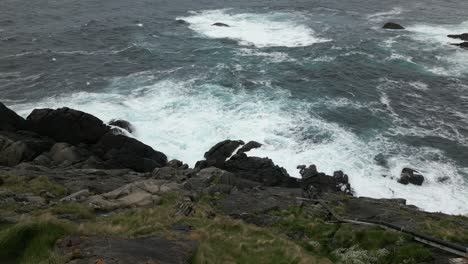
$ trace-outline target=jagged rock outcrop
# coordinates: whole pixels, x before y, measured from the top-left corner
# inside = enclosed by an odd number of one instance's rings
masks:
[[[335,171],[333,176],[329,176],[324,173],[319,173],[315,165],[310,165],[308,168],[304,165],[299,165],[298,168],[302,177],[301,182],[302,188],[307,194],[312,196],[317,195],[328,192],[341,192],[351,196],[352,190],[349,181],[349,177],[341,171]]]
[[[22,162],[31,162],[36,165],[49,166],[56,166],[81,168],[116,169],[128,168],[138,172],[151,172],[156,168],[165,166],[167,162],[166,155],[157,151],[137,140],[119,133],[115,133],[99,119],[93,115],[69,108],[49,109],[35,109],[25,120],[4,105],[0,104],[0,151],[0,165],[9,166],[14,166]],[[135,131],[129,122],[117,120],[112,124],[117,125],[130,132]]]
[[[400,30],[405,29],[404,27],[399,24],[391,22],[386,23],[383,27],[385,29]]]
[[[195,166],[196,169],[203,169],[209,167],[215,167],[232,173],[238,177],[246,180],[253,181],[266,186],[300,187],[300,186],[296,179],[290,177],[285,169],[274,164],[272,160],[268,158],[252,157],[247,156],[244,152],[257,147],[261,143],[255,142],[249,142],[246,146],[242,140],[226,140],[218,143],[205,153],[206,160],[197,162]],[[242,146],[246,147],[242,151],[241,147],[239,154],[233,154],[235,150]]]
[[[456,34],[448,35],[449,38],[460,39],[466,41],[468,41],[468,33],[465,33],[461,34]]]

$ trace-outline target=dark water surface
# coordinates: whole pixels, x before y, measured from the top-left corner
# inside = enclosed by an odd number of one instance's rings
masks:
[[[348,174],[358,195],[378,197],[405,197],[409,202],[428,210],[468,214],[468,51],[451,46],[447,34],[468,32],[468,1],[310,1],[126,1],[121,0],[107,1],[48,1],[2,0],[0,4],[0,100],[26,116],[33,108],[69,106],[92,113],[106,121],[112,118],[125,118],[136,125],[138,138],[170,156],[194,164],[212,144],[227,138],[259,141],[266,145],[252,154],[269,157],[296,176],[295,165],[314,163],[327,174],[341,168]],[[394,179],[405,165],[418,169],[427,177],[423,187],[402,186]],[[399,22],[406,27],[406,31],[388,31],[380,28],[387,21]],[[230,28],[211,27],[214,22],[228,23]],[[449,181],[440,184],[436,179],[449,176]]]

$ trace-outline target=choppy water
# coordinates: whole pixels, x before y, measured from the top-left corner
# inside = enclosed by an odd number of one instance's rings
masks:
[[[26,116],[33,108],[68,106],[89,112],[107,121],[113,118],[125,118],[136,126],[139,139],[174,158],[193,164],[214,144],[226,138],[260,141],[265,146],[252,154],[269,157],[295,175],[297,164],[317,164],[320,170],[329,173],[342,168],[349,176],[357,195],[376,197],[404,197],[411,203],[427,210],[468,214],[468,52],[449,45],[447,34],[468,32],[468,1],[379,1],[375,0],[333,1],[190,1],[97,1],[47,1],[3,0],[0,4],[0,100]],[[418,169],[427,177],[422,187],[400,185],[394,179],[405,165]],[[407,31],[387,31],[380,28],[387,21],[401,22]],[[214,22],[228,23],[230,28],[211,27]],[[450,176],[450,181],[439,183],[436,178]],[[178,23],[177,19],[184,19],[188,24]]]

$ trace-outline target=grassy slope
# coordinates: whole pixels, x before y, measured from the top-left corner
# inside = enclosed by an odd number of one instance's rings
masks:
[[[324,216],[310,214],[307,209],[314,209],[314,204],[269,213],[282,219],[271,227],[259,227],[221,215],[214,216],[215,209],[211,202],[215,198],[207,197],[196,203],[194,216],[175,216],[175,206],[182,200],[178,195],[172,194],[165,197],[162,204],[156,208],[142,209],[128,209],[106,216],[96,216],[92,209],[82,204],[73,203],[61,204],[45,209],[36,209],[17,224],[10,226],[0,226],[0,262],[7,260],[19,263],[59,263],[64,261],[51,253],[55,241],[66,234],[96,234],[129,238],[150,235],[156,235],[168,238],[177,238],[198,239],[199,246],[192,263],[353,263],[416,263],[432,258],[428,249],[412,241],[409,237],[397,232],[371,227],[332,223],[327,222]],[[443,220],[428,218],[421,221],[420,230],[430,235],[454,241],[459,240],[466,243],[468,239],[467,230],[458,230],[457,221],[468,221],[463,216]],[[27,184],[11,176],[2,188],[18,192],[29,192],[38,193],[44,188],[51,190],[58,196],[66,195],[64,189],[44,179],[33,179],[32,183]],[[192,225],[194,229],[188,233],[172,232],[170,226],[177,223]],[[0,215],[14,214],[13,210],[22,205],[18,204],[10,204],[0,209]],[[56,219],[61,214],[74,215],[79,223]]]

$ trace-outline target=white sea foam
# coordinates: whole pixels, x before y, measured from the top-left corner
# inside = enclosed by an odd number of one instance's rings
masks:
[[[291,175],[298,176],[296,164],[317,164],[320,171],[330,174],[335,170],[342,169],[350,176],[351,183],[358,195],[382,198],[399,197],[406,198],[409,203],[431,211],[442,211],[448,213],[468,213],[466,185],[458,170],[465,168],[457,168],[454,164],[429,162],[426,155],[437,151],[433,149],[413,149],[406,146],[397,146],[378,136],[370,142],[365,142],[356,135],[334,123],[326,122],[319,117],[310,115],[313,106],[309,103],[293,98],[287,91],[266,83],[263,88],[252,91],[235,90],[212,84],[199,84],[194,80],[183,81],[170,79],[156,82],[151,75],[144,73],[116,79],[107,93],[89,93],[83,92],[55,98],[32,104],[17,104],[12,107],[23,115],[27,115],[34,107],[60,107],[64,105],[92,113],[105,121],[115,118],[122,118],[130,121],[137,128],[137,138],[174,158],[178,158],[192,165],[203,157],[204,152],[220,140],[228,139],[255,140],[264,144],[262,148],[251,151],[250,155],[254,155],[271,158],[276,163],[286,168]],[[427,180],[422,187],[401,185],[389,176],[397,177],[404,166],[419,168]],[[389,162],[390,169],[383,168],[373,162],[374,156],[389,149],[401,149],[401,155],[392,158]],[[133,84],[138,87],[130,95],[118,93],[120,85],[126,87]],[[437,176],[450,176],[450,182],[442,184],[436,182]],[[345,104],[353,104],[347,98]]]
[[[251,56],[262,57],[266,58],[269,62],[275,63],[284,62],[289,62],[296,61],[295,59],[290,57],[287,53],[281,52],[262,52],[256,49],[242,48],[237,53],[237,55],[242,56]]]
[[[368,15],[367,18],[368,19],[373,22],[380,22],[384,20],[389,20],[387,19],[395,17],[403,12],[403,9],[399,7],[396,7],[389,11],[378,12],[373,14]]]
[[[411,34],[410,37],[417,41],[421,42],[424,46],[424,49],[428,51],[442,51],[444,55],[434,57],[439,62],[434,64],[438,66],[427,66],[426,68],[435,74],[446,76],[460,76],[468,74],[468,54],[466,51],[454,46],[449,45],[452,43],[459,43],[464,41],[447,37],[450,34],[457,34],[466,33],[468,28],[468,21],[465,21],[459,24],[449,25],[451,24],[442,25],[420,24],[413,25],[406,28]]]
[[[190,28],[202,36],[209,38],[229,38],[237,41],[242,45],[253,45],[257,47],[271,47],[278,46],[293,47],[308,46],[316,43],[328,41],[329,40],[317,37],[315,31],[305,24],[305,18],[299,14],[295,13],[284,13],[276,12],[263,14],[249,13],[243,13],[239,14],[231,13],[224,8],[223,10],[211,10],[199,12],[192,12],[190,16],[180,17],[176,19],[182,19],[188,22]],[[212,26],[216,22],[226,23],[229,27]]]

